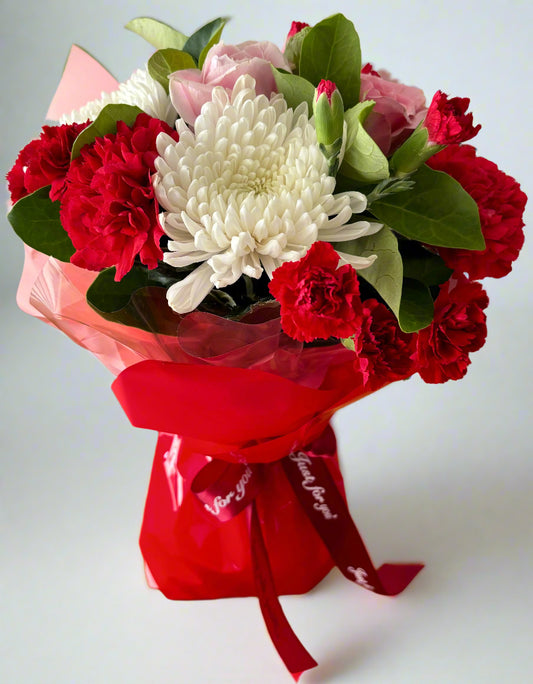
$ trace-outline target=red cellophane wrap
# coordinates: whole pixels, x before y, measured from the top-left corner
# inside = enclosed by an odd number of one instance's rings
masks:
[[[256,504],[278,594],[306,593],[328,573],[334,563],[297,499],[279,461],[295,448],[301,448],[322,433],[335,409],[364,394],[360,377],[353,369],[353,354],[339,345],[328,348],[307,349],[281,332],[279,317],[256,324],[238,323],[208,314],[194,313],[183,318],[173,338],[106,321],[88,306],[84,295],[96,274],[59,261],[26,248],[26,262],[17,297],[20,308],[51,323],[98,357],[118,377],[113,388],[134,425],[158,430],[159,434],[140,540],[150,578],[169,599],[200,599],[255,595],[246,516],[240,514],[223,523],[206,511],[203,503],[190,491],[193,478],[207,462],[206,455],[230,461],[245,458],[248,463],[271,463],[262,473],[262,483]],[[344,493],[336,452],[326,462],[339,490]]]
[[[282,333],[278,310],[263,308],[260,319],[237,322],[197,311],[180,318],[168,312],[174,331],[165,322],[165,335],[108,321],[90,308],[85,295],[96,274],[59,261],[26,248],[26,259],[17,299],[21,309],[54,325],[98,357],[117,377],[112,388],[133,425],[154,430],[159,434],[140,538],[149,583],[172,599],[202,599],[257,595],[269,633],[293,677],[316,664],[291,630],[276,599],[279,594],[306,593],[336,565],[347,578],[369,590],[391,595],[401,592],[421,568],[420,564],[385,564],[376,571],[347,509],[330,418],[336,410],[383,386],[365,378],[353,363],[354,354],[341,345],[306,347]],[[151,310],[139,311],[150,330]]]

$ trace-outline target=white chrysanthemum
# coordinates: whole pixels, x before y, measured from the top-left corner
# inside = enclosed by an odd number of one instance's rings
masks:
[[[265,270],[269,277],[283,262],[301,259],[316,240],[334,242],[350,240],[379,231],[382,225],[363,221],[348,224],[353,214],[362,212],[366,207],[366,197],[357,191],[334,195],[335,179],[328,175],[328,164],[318,146],[314,127],[308,118],[306,103],[290,110],[280,94],[269,99],[263,95],[256,95],[252,76],[240,77],[230,95],[221,87],[213,88],[212,101],[204,104],[192,132],[181,119],[175,124],[180,136],[179,143],[162,132],[157,138],[157,148],[160,155],[155,162],[154,188],[159,202],[167,210],[160,215],[161,226],[170,239],[164,261],[177,267],[201,263],[191,274],[168,289],[167,296],[170,306],[179,313],[193,311],[213,287],[221,288],[233,283],[244,274],[258,279]],[[365,258],[342,254],[343,260],[360,269],[372,264],[376,256]]]
[[[73,111],[69,114],[61,116],[60,123],[82,123],[89,119],[93,121],[107,104],[124,104],[137,106],[150,116],[160,119],[173,126],[177,117],[176,111],[171,102],[169,96],[161,85],[150,76],[146,70],[137,69],[128,80],[120,84],[117,90],[107,93],[102,93],[101,98],[88,103],[79,110]]]

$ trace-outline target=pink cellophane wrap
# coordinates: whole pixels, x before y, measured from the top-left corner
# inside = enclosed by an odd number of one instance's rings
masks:
[[[103,92],[112,92],[118,88],[119,83],[101,64],[85,51],[76,45],[72,45],[59,86],[50,105],[46,116],[47,120],[59,120],[61,116],[75,110],[79,109],[92,100],[99,99]]]

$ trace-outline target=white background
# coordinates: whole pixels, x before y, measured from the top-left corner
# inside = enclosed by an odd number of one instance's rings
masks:
[[[489,338],[462,381],[441,386],[425,385],[418,377],[393,386],[340,412],[335,420],[351,510],[376,562],[423,560],[428,566],[403,595],[394,599],[379,597],[347,583],[336,570],[310,595],[281,599],[294,629],[321,666],[303,677],[303,683],[414,684],[492,684],[498,682],[526,684],[532,680],[531,639],[532,519],[530,297],[531,248],[529,239],[512,274],[503,280],[485,282],[492,302],[488,310]],[[137,540],[156,435],[130,427],[109,388],[112,377],[96,360],[57,331],[17,311],[14,298],[22,263],[22,246],[5,220],[1,234],[2,416],[1,447],[0,680],[9,684],[189,684],[219,682],[270,684],[291,681],[269,641],[255,598],[173,603],[145,586]],[[19,149],[38,133],[72,42],[82,45],[122,81],[149,57],[150,46],[121,27],[134,16],[152,15],[188,33],[219,14],[233,15],[224,40],[268,39],[281,45],[293,18],[313,23],[338,10],[347,14],[360,33],[364,59],[425,90],[428,98],[439,88],[452,95],[470,96],[476,121],[484,125],[476,141],[477,149],[531,190],[531,4],[514,0],[370,2],[266,2],[257,4],[161,1],[141,2],[1,0],[0,11],[2,93],[0,141],[2,174],[11,167]]]

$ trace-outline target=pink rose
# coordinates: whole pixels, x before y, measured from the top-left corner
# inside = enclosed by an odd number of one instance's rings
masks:
[[[225,45],[221,43],[215,45],[209,50],[202,69],[187,69],[175,72],[170,75],[170,95],[172,103],[181,117],[187,124],[192,124],[200,113],[202,105],[211,100],[211,94],[214,86],[223,86],[229,93],[240,76],[247,74],[252,76],[256,82],[256,93],[268,96],[277,91],[271,65],[290,71],[290,67],[278,47],[267,41],[262,42],[248,41],[237,45]]]
[[[377,72],[373,70],[371,64],[366,64],[362,71],[361,79],[360,101],[373,100],[377,102],[365,123],[365,128],[370,135],[378,145],[384,154],[388,156],[394,152],[424,118],[427,110],[424,92],[416,87],[404,85],[392,79],[389,73],[383,70]]]

